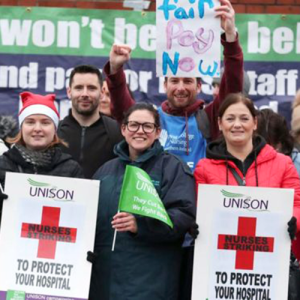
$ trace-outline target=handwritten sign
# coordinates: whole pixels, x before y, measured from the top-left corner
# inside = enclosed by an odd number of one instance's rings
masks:
[[[292,189],[265,188],[233,186],[207,185],[199,185],[198,197],[197,222],[201,231],[195,243],[192,300],[219,299],[259,299],[278,300],[287,299],[289,271],[290,239],[287,230],[287,223],[292,216],[294,192]]]
[[[157,7],[156,15],[157,33],[157,76],[198,77],[215,77],[219,76],[220,64],[220,20],[215,17],[214,7],[219,6],[219,1],[215,0],[157,0]]]

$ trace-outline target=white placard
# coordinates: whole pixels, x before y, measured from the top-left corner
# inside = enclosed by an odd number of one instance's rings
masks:
[[[212,185],[199,185],[198,194],[197,222],[199,226],[200,234],[196,240],[195,247],[192,300],[235,299],[257,299],[280,300],[287,299],[289,271],[289,262],[291,242],[287,230],[287,223],[290,219],[293,211],[294,191],[290,189],[284,189],[249,187]]]
[[[220,5],[219,0],[156,0],[156,7],[157,42],[156,63],[157,76],[198,77],[205,78],[218,77],[220,74],[220,30],[220,19],[215,18],[215,13],[214,8]]]
[[[58,299],[79,300],[88,299],[91,271],[91,264],[86,259],[87,251],[93,251],[94,243],[100,181],[91,180],[27,174],[13,173],[6,173],[5,193],[10,197],[4,201],[0,235],[0,300],[17,300],[37,299],[54,300]]]

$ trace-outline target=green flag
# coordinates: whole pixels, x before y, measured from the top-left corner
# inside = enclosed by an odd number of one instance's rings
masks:
[[[119,210],[149,217],[157,219],[165,223],[173,229],[173,224],[169,216],[166,211],[164,206],[149,176],[146,172],[141,169],[137,167],[127,165],[126,168],[124,177],[122,187],[119,204]]]

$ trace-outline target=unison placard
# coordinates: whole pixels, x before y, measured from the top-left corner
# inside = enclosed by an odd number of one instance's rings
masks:
[[[195,244],[195,249],[192,300],[221,299],[245,299],[278,300],[287,299],[289,271],[289,262],[291,242],[287,230],[287,223],[292,216],[294,191],[289,189],[210,185],[199,185],[198,194],[197,220],[200,232]]]
[[[91,270],[91,264],[86,259],[87,252],[93,250],[98,202],[99,186],[100,181],[71,178],[15,173],[6,173],[5,193],[10,197],[4,202],[2,217],[0,237],[0,300],[16,299],[20,300],[31,299],[73,299],[79,300],[88,299]]]

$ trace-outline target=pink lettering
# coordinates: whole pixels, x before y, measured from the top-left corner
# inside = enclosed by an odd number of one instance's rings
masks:
[[[167,48],[168,50],[172,48],[172,40],[177,38],[181,35],[183,31],[183,27],[181,21],[174,19],[170,21],[169,21],[166,27],[166,34]],[[177,26],[177,30],[176,32],[176,28]]]

